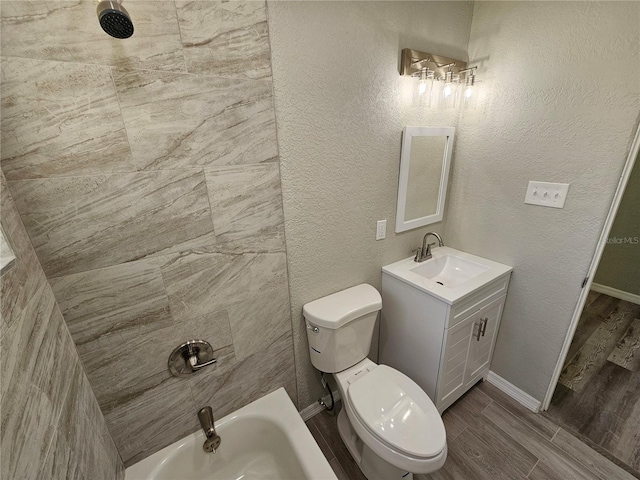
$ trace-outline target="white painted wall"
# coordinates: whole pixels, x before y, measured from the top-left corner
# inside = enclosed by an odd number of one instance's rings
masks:
[[[380,288],[382,266],[407,256],[420,242],[423,234],[431,229],[442,232],[441,224],[401,234],[394,233],[400,150],[402,129],[407,125],[455,126],[458,115],[456,111],[434,113],[414,105],[409,79],[399,77],[398,66],[401,49],[407,47],[465,60],[473,8],[471,2],[268,2],[268,9],[285,220],[299,403],[301,409],[314,402],[320,393],[319,376],[310,364],[302,314],[302,304],[364,281]],[[375,242],[375,221],[387,218],[387,240]]]
[[[469,46],[469,62],[481,65],[477,76],[483,79],[487,95],[479,110],[461,114],[446,220],[445,237],[450,245],[515,267],[491,370],[541,401],[544,397],[579,295],[580,286],[591,259],[635,130],[640,104],[640,2],[476,2]],[[528,180],[572,183],[564,210],[527,205],[523,203]]]

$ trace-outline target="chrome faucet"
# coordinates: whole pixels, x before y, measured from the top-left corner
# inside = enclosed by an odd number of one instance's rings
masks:
[[[431,235],[436,237],[438,241],[438,246],[443,248],[444,244],[441,237],[437,233],[433,232],[429,232],[424,235],[423,240],[422,247],[412,251],[416,252],[414,260],[416,262],[422,262],[431,258],[432,258],[431,247],[437,245],[434,243],[427,244],[427,238]]]
[[[221,441],[220,436],[216,434],[212,409],[209,405],[201,409],[198,413],[198,418],[206,436],[206,439],[203,445],[203,450],[208,453],[213,453],[215,454],[220,445]]]

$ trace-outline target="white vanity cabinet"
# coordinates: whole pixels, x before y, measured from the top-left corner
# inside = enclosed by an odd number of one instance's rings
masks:
[[[389,365],[405,373],[425,390],[441,413],[479,380],[488,374],[512,271],[506,273],[454,300],[438,298],[383,270],[382,287],[383,306],[381,316],[380,363]]]

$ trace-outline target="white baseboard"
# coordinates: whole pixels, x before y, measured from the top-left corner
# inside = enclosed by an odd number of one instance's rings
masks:
[[[312,417],[326,409],[321,405],[317,402],[315,402],[308,406],[301,411],[300,410],[300,415],[305,422]],[[334,402],[336,402],[341,399],[340,393],[336,390],[333,394]],[[324,402],[329,406],[331,399],[328,394],[327,396],[323,397]]]
[[[487,381],[528,409],[536,413],[540,412],[541,406],[541,402],[509,382],[492,371],[488,372]]]
[[[600,284],[592,283],[591,288],[593,291],[611,296],[612,297],[640,305],[640,295],[637,295]]]

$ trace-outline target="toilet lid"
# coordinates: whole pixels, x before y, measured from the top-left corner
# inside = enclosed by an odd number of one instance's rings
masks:
[[[408,454],[421,457],[430,457],[438,455],[446,446],[446,434],[442,420],[433,402],[419,386],[404,374],[386,365],[380,365],[348,387],[348,395],[355,413],[367,429],[390,446]]]

